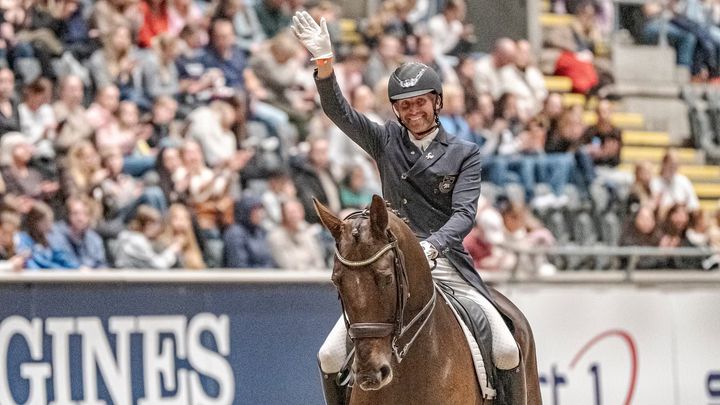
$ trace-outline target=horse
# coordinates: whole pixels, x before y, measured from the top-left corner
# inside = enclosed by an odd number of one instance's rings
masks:
[[[534,342],[529,324],[520,311],[505,297],[493,289],[494,298],[502,314],[512,321],[511,329],[521,351],[521,364],[518,370],[524,378],[525,389],[520,398],[506,398],[484,399],[478,383],[470,350],[462,330],[450,306],[440,297],[431,277],[431,270],[420,244],[407,224],[388,208],[381,197],[374,195],[369,209],[351,214],[342,221],[316,200],[314,204],[321,221],[335,239],[336,253],[331,279],[338,292],[350,338],[353,343],[355,354],[351,367],[355,380],[346,402],[351,405],[400,404],[488,405],[492,404],[533,405],[541,403]]]

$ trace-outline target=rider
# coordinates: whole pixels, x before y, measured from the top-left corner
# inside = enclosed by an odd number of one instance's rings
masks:
[[[411,228],[418,238],[428,260],[437,260],[431,276],[452,288],[455,295],[469,299],[480,307],[488,320],[492,333],[492,356],[495,366],[501,370],[511,370],[519,365],[520,359],[518,348],[508,328],[496,308],[486,286],[473,267],[473,263],[461,243],[473,226],[480,190],[480,154],[476,145],[462,141],[445,131],[439,123],[438,112],[442,107],[442,88],[440,78],[433,69],[421,63],[407,63],[396,69],[389,79],[388,94],[398,121],[379,125],[352,109],[341,93],[334,75],[332,62],[333,52],[330,39],[324,19],[318,25],[307,12],[299,11],[293,18],[292,30],[312,55],[317,67],[315,78],[323,110],[330,119],[349,137],[373,157],[377,164],[381,176],[384,198],[408,220]],[[341,316],[320,349],[319,358],[327,404],[343,404],[342,391],[336,384],[336,374],[340,371],[346,355],[346,335],[345,324]]]

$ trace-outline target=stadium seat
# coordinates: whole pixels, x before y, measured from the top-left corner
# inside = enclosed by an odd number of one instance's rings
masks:
[[[572,91],[572,82],[570,78],[563,76],[544,76],[545,84],[546,87],[549,92],[557,92],[564,93]]]
[[[540,24],[543,28],[547,28],[570,25],[576,18],[572,15],[561,14],[547,13],[542,13],[539,18]]]
[[[613,124],[623,129],[642,129],[645,123],[642,114],[621,112],[615,112],[612,116]],[[593,111],[586,111],[583,116],[583,120],[586,125],[594,125],[597,121],[597,114]]]
[[[633,130],[626,130],[622,132],[622,137],[623,145],[653,146],[659,146],[666,147],[670,146],[671,142],[669,134],[665,132],[637,131]]]
[[[639,146],[623,146],[621,153],[621,161],[626,163],[629,162],[636,162],[645,160],[653,162],[660,162],[667,151],[667,148],[661,147]],[[677,149],[681,165],[682,164],[693,164],[701,162],[701,152],[693,148],[679,148]]]

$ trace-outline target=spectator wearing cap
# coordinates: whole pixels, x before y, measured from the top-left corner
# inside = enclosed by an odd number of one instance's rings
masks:
[[[102,239],[92,227],[92,218],[89,205],[85,199],[78,197],[71,197],[66,200],[67,221],[56,223],[48,238],[50,245],[63,252],[64,256],[82,268],[104,268],[108,267]]]
[[[8,68],[0,68],[0,137],[7,132],[15,132],[20,131],[20,121],[17,101],[15,97],[15,76],[12,70]]]
[[[235,223],[226,228],[223,234],[223,239],[225,247],[224,254],[224,267],[231,268],[275,268],[276,264],[273,259],[267,239],[267,233],[262,225],[265,220],[265,209],[261,200],[249,194],[235,204]]]
[[[23,255],[27,255],[28,259],[25,265],[27,269],[73,269],[78,268],[78,263],[70,258],[65,251],[51,244],[49,237],[53,226],[54,215],[49,206],[42,202],[36,201],[28,212],[25,217],[24,231],[19,234],[18,252]]]

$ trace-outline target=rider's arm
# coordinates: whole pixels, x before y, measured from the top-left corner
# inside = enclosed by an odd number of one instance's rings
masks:
[[[452,214],[449,220],[437,231],[432,234],[426,239],[441,252],[446,254],[453,247],[462,246],[462,242],[473,226],[477,210],[477,204],[480,193],[481,175],[481,165],[479,151],[477,145],[472,145],[473,150],[466,158],[461,167],[452,195]]]

